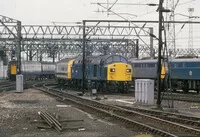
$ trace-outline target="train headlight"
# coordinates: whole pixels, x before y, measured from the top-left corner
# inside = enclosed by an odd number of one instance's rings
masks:
[[[125,69],[127,70],[125,71],[130,73],[131,71],[131,69]]]
[[[110,71],[111,72],[115,72],[115,68],[111,68]]]

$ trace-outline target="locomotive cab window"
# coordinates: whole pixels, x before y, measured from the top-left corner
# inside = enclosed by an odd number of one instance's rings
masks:
[[[127,60],[125,58],[121,57],[120,60],[121,58],[121,62],[127,63]]]

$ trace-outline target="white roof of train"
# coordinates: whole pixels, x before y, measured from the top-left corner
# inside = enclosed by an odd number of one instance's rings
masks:
[[[200,62],[200,58],[188,58],[184,59],[174,59],[168,61],[170,62]]]
[[[149,60],[131,60],[131,63],[157,63],[157,59],[149,59],[151,60],[147,59]]]

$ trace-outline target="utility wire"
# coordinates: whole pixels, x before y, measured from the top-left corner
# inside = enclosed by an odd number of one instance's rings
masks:
[[[111,10],[114,5],[119,1],[117,0],[107,9],[110,10]]]
[[[173,10],[175,10],[180,0],[177,0],[176,4],[175,5]]]
[[[107,10],[113,13],[126,21],[130,22],[132,24],[136,27],[140,28],[145,32],[151,36],[157,39],[159,39],[153,34],[152,34],[149,32],[145,30],[141,27],[140,27],[132,22],[126,18],[120,15],[109,9]],[[148,44],[142,40],[142,39],[136,31],[135,29],[136,35],[147,47],[148,45]],[[108,8],[105,7],[99,3],[98,4],[98,5],[106,9]]]
[[[177,5],[178,6],[180,6],[186,4],[191,3],[197,0],[189,0],[191,1],[184,2]]]

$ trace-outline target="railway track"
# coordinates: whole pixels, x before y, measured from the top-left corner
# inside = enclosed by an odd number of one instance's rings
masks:
[[[15,90],[16,88],[16,82],[10,81],[2,81],[4,82],[0,82],[0,92],[7,91]],[[24,85],[24,89],[33,88],[31,87],[35,84],[39,85],[41,83],[42,84],[41,87],[44,83],[48,83],[52,82],[53,84],[53,81],[51,80],[46,80],[44,81],[25,81]]]
[[[200,95],[198,94],[190,94],[176,93],[164,93],[163,98],[165,100],[171,100],[180,101],[189,102],[200,103]],[[154,94],[155,98],[157,98],[157,93]]]
[[[124,109],[136,111],[141,113],[149,115],[163,119],[174,122],[182,124],[193,127],[199,129],[200,129],[200,117],[194,117],[180,114],[176,113],[165,112],[157,110],[152,110],[141,108],[132,107],[119,105],[115,105],[118,107],[124,108]]]
[[[6,91],[13,90],[15,87],[15,83],[7,80],[5,81],[1,81],[0,84],[0,89],[1,93],[2,91]]]
[[[90,112],[97,112],[107,116],[108,117],[115,120],[120,121],[124,124],[130,128],[134,130],[138,130],[142,132],[149,132],[157,136],[176,137],[190,137],[195,137],[200,136],[200,130],[197,128],[192,127],[187,125],[184,125],[166,120],[157,117],[132,110],[129,110],[116,106],[104,104],[99,102],[83,98],[70,94],[64,91],[60,91],[60,90],[47,87],[43,86],[45,87],[36,89],[41,90],[52,95],[60,98],[65,101],[70,102],[73,104],[77,104],[75,105],[82,109],[84,109],[83,108],[88,110],[88,108]]]
[[[167,92],[163,93],[162,91],[162,99],[164,100],[168,100],[181,101],[195,103],[200,103],[200,94],[194,93],[193,94],[189,93],[181,93],[177,92],[175,93],[171,92],[173,93],[168,92],[167,94]],[[122,94],[120,95],[127,96],[125,95],[129,96],[131,93],[131,97],[134,93],[134,90],[131,90],[131,92],[127,92],[127,94],[125,93],[126,94]],[[65,87],[61,87],[65,89],[78,91],[80,90],[74,88],[70,88],[66,86]],[[157,99],[157,92],[154,93],[154,98]],[[119,94],[121,93],[112,93],[104,92],[107,94]],[[99,94],[103,94],[105,93],[101,93]]]

